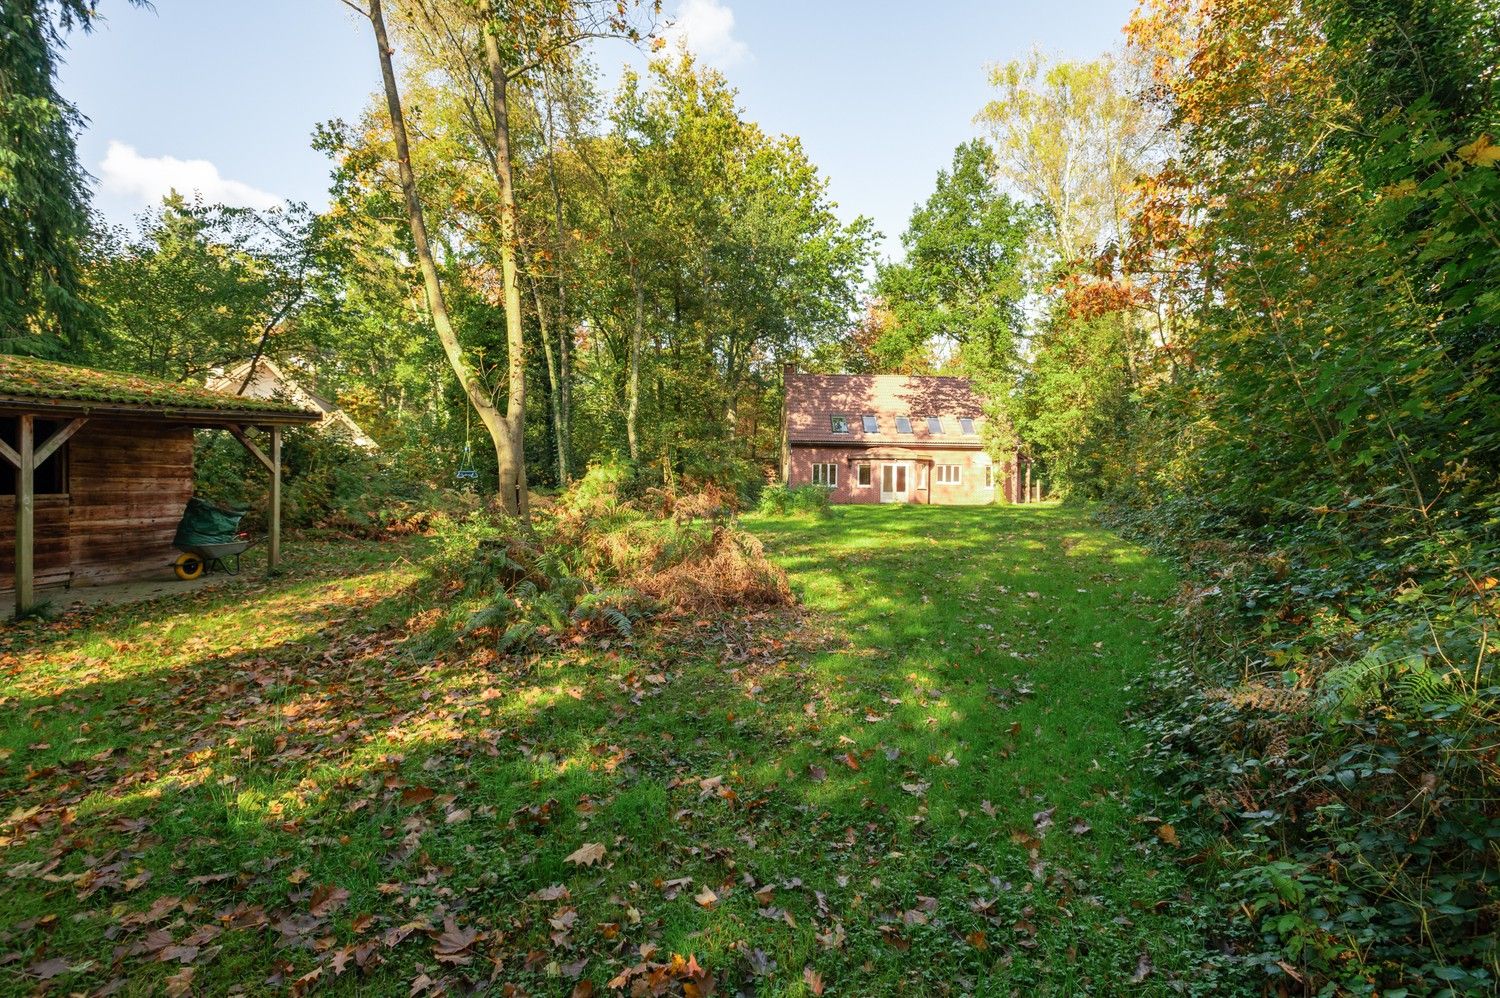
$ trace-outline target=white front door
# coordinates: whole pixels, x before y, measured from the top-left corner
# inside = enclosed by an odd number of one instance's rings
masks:
[[[880,497],[880,502],[908,502],[908,466],[904,463],[886,463],[881,466]]]

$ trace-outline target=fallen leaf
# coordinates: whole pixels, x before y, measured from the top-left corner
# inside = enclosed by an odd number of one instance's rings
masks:
[[[804,981],[812,995],[817,996],[821,996],[824,992],[824,983],[821,974],[810,966],[804,967],[803,977]]]
[[[320,885],[313,890],[309,911],[312,915],[320,918],[328,916],[338,909],[350,897],[350,892],[346,889],[333,885]]]
[[[1181,844],[1176,833],[1173,825],[1164,823],[1157,827],[1156,832],[1159,839],[1168,845],[1179,848]]]
[[[705,908],[712,907],[718,900],[717,894],[710,888],[706,886],[694,896],[694,900],[701,906]]]
[[[171,998],[178,998],[189,993],[195,971],[194,967],[185,967],[177,973],[168,977],[165,982],[165,993]]]
[[[606,851],[604,845],[599,843],[586,843],[565,858],[567,862],[582,866],[590,866],[604,859]]]
[[[66,960],[61,958],[53,958],[48,960],[30,965],[27,971],[32,975],[43,980],[47,980],[68,972],[71,968]]]
[[[400,800],[403,805],[412,805],[424,803],[432,799],[435,795],[435,791],[425,786],[413,786],[403,790],[400,796]]]
[[[756,976],[768,976],[773,973],[776,968],[776,961],[770,957],[762,949],[756,948],[747,955],[747,961],[752,973]]]
[[[443,931],[435,939],[433,952],[440,961],[447,963],[467,963],[470,958],[462,955],[481,935],[477,929],[459,927],[454,918],[450,917],[445,920]]]

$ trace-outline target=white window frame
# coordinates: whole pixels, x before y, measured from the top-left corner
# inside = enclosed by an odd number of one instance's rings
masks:
[[[899,434],[912,434],[913,430],[910,418],[909,416],[898,416],[895,421],[896,423],[896,432]]]
[[[859,487],[870,487],[873,483],[873,472],[871,463],[861,463],[857,465],[856,474],[856,485]]]
[[[877,416],[868,414],[861,417],[862,426],[864,433],[879,433],[879,424]]]
[[[945,432],[943,430],[941,417],[937,416],[926,416],[926,424],[929,434],[934,435],[941,435]]]
[[[961,485],[962,466],[957,464],[937,464],[935,468],[934,482],[939,485]]]
[[[838,464],[830,462],[816,462],[812,466],[811,484],[820,485],[831,488],[836,488],[838,484]]]
[[[976,423],[974,419],[970,418],[960,418],[960,428],[962,433],[966,435],[973,435],[977,433]]]
[[[835,434],[846,434],[849,432],[848,419],[847,415],[835,414],[831,414],[830,419],[831,432]]]

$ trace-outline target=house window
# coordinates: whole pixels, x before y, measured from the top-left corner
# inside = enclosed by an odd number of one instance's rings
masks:
[[[930,416],[926,418],[927,427],[929,434],[940,435],[943,433],[942,423],[940,418],[935,416]]]
[[[838,485],[838,466],[833,463],[813,463],[812,468],[812,484],[826,486],[832,488]]]
[[[960,483],[960,466],[955,464],[935,465],[936,483],[940,485],[955,485]]]
[[[831,429],[833,433],[840,434],[848,433],[848,417],[844,415],[831,415]]]
[[[866,463],[857,465],[857,485],[864,487],[870,486],[872,482],[872,472],[871,465]]]
[[[961,432],[967,435],[972,435],[976,433],[975,421],[971,418],[960,418]]]
[[[65,443],[34,471],[33,487],[35,496],[64,495],[68,493],[67,463],[69,444]],[[17,469],[7,460],[0,457],[0,496],[16,496],[18,487]],[[36,419],[33,424],[33,446],[39,446],[66,425],[67,421]],[[0,438],[14,449],[19,450],[19,419],[15,417],[0,418]]]
[[[983,482],[985,488],[993,488],[993,465],[983,465]]]
[[[869,433],[875,433],[879,432],[878,418],[873,415],[864,415],[862,418],[864,432]]]
[[[899,434],[912,434],[912,425],[909,417],[903,416],[898,416],[895,421],[896,425],[896,429]]]

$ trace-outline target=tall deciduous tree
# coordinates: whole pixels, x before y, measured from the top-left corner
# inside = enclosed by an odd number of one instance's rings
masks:
[[[319,251],[316,220],[303,205],[261,211],[204,204],[172,193],[157,209],[139,216],[139,235],[118,228],[102,234],[86,268],[86,296],[102,319],[99,343],[78,357],[113,370],[128,370],[176,380],[199,380],[213,368],[270,354],[282,360],[309,345],[298,333],[298,313],[315,289],[315,261]]]
[[[950,170],[939,172],[934,193],[914,210],[902,241],[906,256],[901,262],[881,267],[875,289],[890,316],[868,344],[880,368],[907,369],[935,363],[941,357],[956,357],[972,375],[999,375],[1011,371],[1022,318],[1021,309],[1028,249],[1035,226],[1032,212],[998,189],[992,153],[986,143],[977,139],[956,148]]]
[[[1040,231],[1055,267],[1067,267],[1109,245],[1125,244],[1132,210],[1132,192],[1136,179],[1160,163],[1168,139],[1164,118],[1138,97],[1145,85],[1135,64],[1109,55],[1090,61],[1051,61],[1035,50],[1026,58],[991,68],[990,81],[996,94],[975,119],[989,130],[999,176],[1021,197],[1045,210],[1048,225]]]

